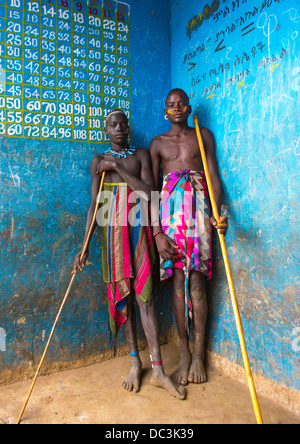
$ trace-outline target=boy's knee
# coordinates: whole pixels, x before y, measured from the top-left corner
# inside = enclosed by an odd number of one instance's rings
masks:
[[[140,311],[144,311],[148,316],[149,311],[153,306],[154,308],[154,296],[152,293],[148,298],[146,302],[141,299],[137,294],[136,297],[136,301]]]
[[[192,301],[196,302],[200,302],[205,299],[206,295],[206,288],[201,285],[197,285],[191,289],[191,297]]]
[[[185,298],[185,288],[184,286],[180,286],[174,289],[174,298],[182,300],[186,299]]]

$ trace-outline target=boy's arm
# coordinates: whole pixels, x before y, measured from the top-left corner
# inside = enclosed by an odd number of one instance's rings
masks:
[[[165,260],[174,260],[177,258],[176,251],[178,247],[168,236],[163,233],[160,221],[159,207],[160,203],[158,185],[159,185],[159,181],[161,158],[159,151],[159,144],[158,139],[154,139],[150,145],[150,151],[154,184],[154,190],[156,193],[151,200],[151,215],[153,234],[155,238],[157,249],[161,257]]]
[[[159,145],[157,140],[153,139],[150,145],[150,152],[152,167],[153,176],[154,184],[154,191],[158,191],[159,178],[160,170],[161,158],[159,152]]]
[[[76,255],[73,267],[72,273],[77,273],[78,269],[82,272],[82,270],[89,255],[89,244],[96,227],[96,220],[94,223],[88,245],[85,253],[83,257],[82,262],[80,262],[80,259],[83,247],[85,244],[91,225],[95,210],[100,183],[101,177],[97,172],[97,167],[99,163],[99,159],[96,155],[92,160],[90,168],[91,177],[92,181],[91,192],[91,202],[89,210],[87,214],[85,233],[81,251]]]
[[[148,190],[147,194],[150,202],[151,197],[151,193],[153,189],[153,177],[151,163],[151,159],[150,154],[148,150],[144,148],[139,148],[138,153],[141,163],[141,170],[140,181],[147,186],[147,190]]]
[[[152,168],[153,178],[153,183],[154,187],[153,187],[155,194],[152,199],[151,204],[151,217],[152,221],[153,233],[155,235],[161,231],[161,227],[159,213],[159,192],[158,188],[160,171],[161,159],[159,152],[159,145],[156,139],[153,139],[150,145],[150,152]]]
[[[221,216],[221,208],[223,192],[218,170],[218,167],[215,150],[215,143],[214,138],[211,132],[206,128],[201,128],[201,134],[202,136],[206,154],[208,168],[213,190],[214,197],[220,217],[219,225],[213,216],[211,220],[212,225],[219,230],[221,234],[226,234],[228,226],[227,220],[228,220],[227,216]]]

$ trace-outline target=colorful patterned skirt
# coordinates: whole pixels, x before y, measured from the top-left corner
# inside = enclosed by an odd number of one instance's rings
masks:
[[[160,209],[161,226],[164,233],[173,240],[178,247],[178,259],[172,261],[160,260],[161,281],[166,280],[173,276],[174,268],[178,268],[184,271],[185,277],[185,304],[186,324],[188,330],[188,319],[192,317],[192,304],[189,295],[189,276],[192,269],[203,273],[210,280],[212,273],[212,228],[210,222],[211,213],[208,192],[204,173],[190,170],[183,170],[185,171],[173,172],[164,176],[163,185],[161,196]]]
[[[102,245],[102,255],[103,277],[104,281],[107,285],[107,293],[109,305],[109,322],[112,333],[116,336],[119,329],[127,320],[127,297],[133,290],[146,304],[152,295],[153,285],[151,269],[155,261],[155,251],[149,217],[148,201],[137,199],[137,194],[132,192],[126,183],[119,183],[115,184],[105,183],[103,187],[100,209],[97,216],[97,221],[100,226]]]

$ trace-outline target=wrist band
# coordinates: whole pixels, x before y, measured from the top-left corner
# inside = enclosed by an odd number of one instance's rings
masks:
[[[160,234],[163,234],[163,231],[160,231],[152,236],[155,238]]]
[[[135,357],[139,355],[139,351],[135,351],[137,352],[129,352],[129,354],[131,357]]]
[[[153,368],[156,366],[160,366],[162,365],[162,361],[155,361],[157,362],[153,361],[153,359],[151,355],[150,354],[150,359],[152,367]]]

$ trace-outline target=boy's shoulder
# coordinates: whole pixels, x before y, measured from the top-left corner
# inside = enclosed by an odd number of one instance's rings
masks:
[[[103,157],[103,156],[104,155],[99,154],[95,155],[92,159],[90,164],[90,168],[91,172],[96,171],[97,168],[99,164]]]
[[[94,160],[100,160],[102,157],[104,153],[100,154],[101,153],[97,154],[92,158],[92,162]]]
[[[103,154],[97,154],[92,158],[91,163],[92,164],[98,162],[100,162],[102,160],[103,156]]]
[[[135,152],[142,154],[145,154],[149,152],[146,148],[142,147],[136,147],[138,148],[134,148]]]
[[[149,158],[150,156],[149,150],[143,147],[137,147],[139,148],[135,148],[135,152],[137,156],[140,160],[145,160]]]
[[[150,151],[152,151],[161,147],[162,143],[164,143],[169,136],[171,135],[171,131],[167,131],[169,132],[166,132],[153,138],[150,144]]]
[[[207,128],[205,127],[201,127],[200,130],[202,135],[209,137],[213,137],[213,135],[211,131]]]
[[[203,141],[206,148],[209,149],[210,147],[214,147],[215,140],[214,139],[213,133],[207,128],[205,127],[201,127],[200,130]]]

